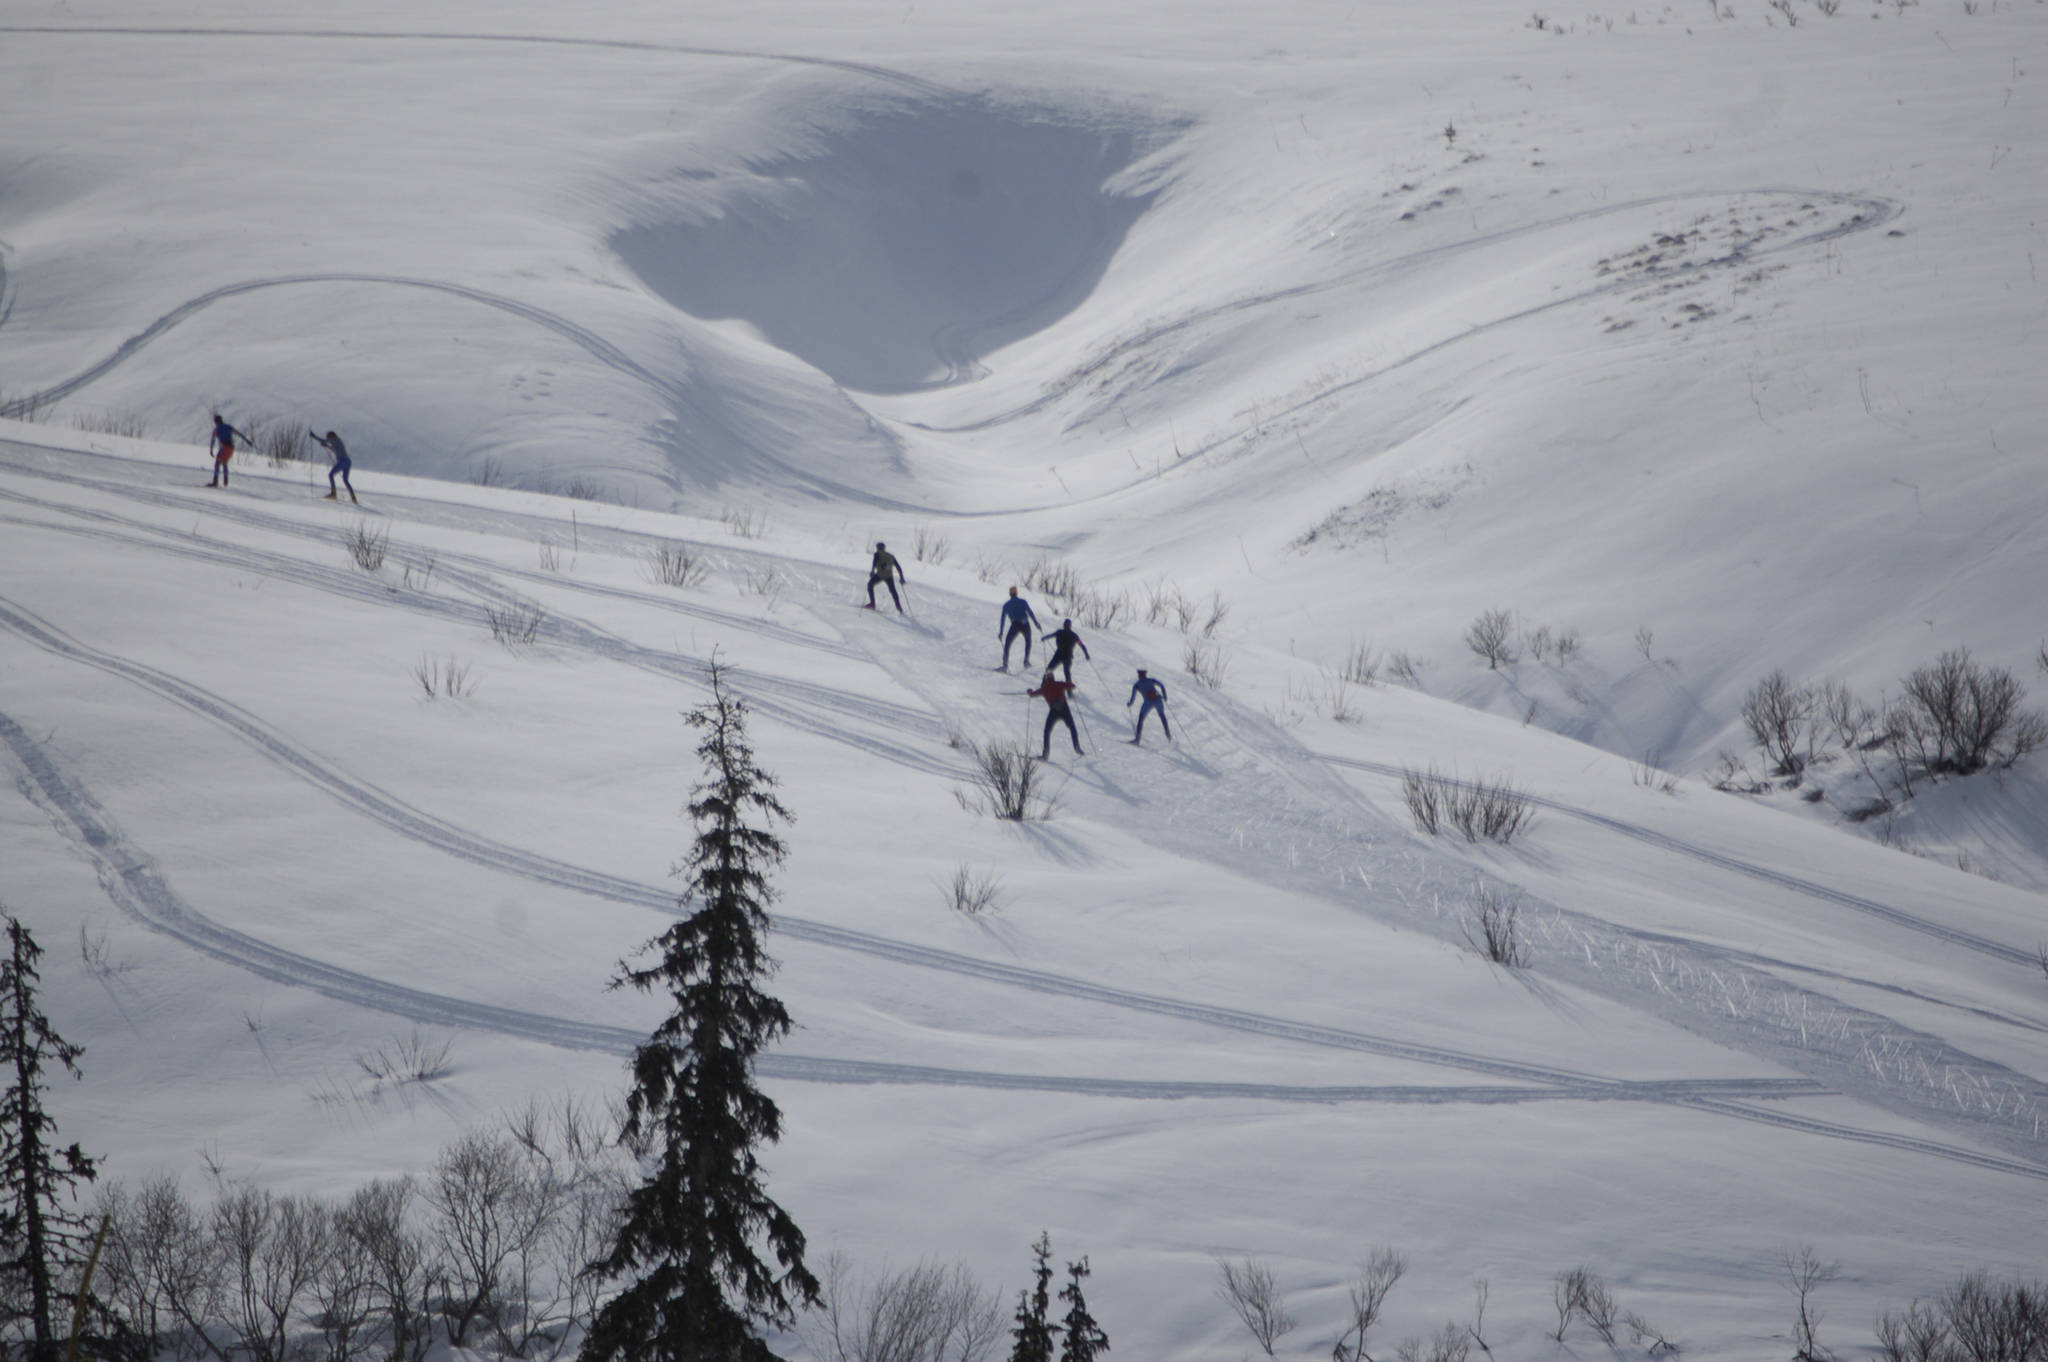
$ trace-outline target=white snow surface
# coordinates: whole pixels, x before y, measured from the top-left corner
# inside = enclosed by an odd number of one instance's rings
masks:
[[[954,1257],[1014,1293],[1038,1230],[1094,1268],[1089,1299],[1121,1358],[1231,1359],[1248,1345],[1212,1289],[1216,1256],[1268,1259],[1302,1321],[1282,1356],[1325,1354],[1356,1263],[1382,1243],[1411,1260],[1377,1340],[1431,1332],[1490,1280],[1489,1340],[1500,1357],[1553,1357],[1551,1275],[1585,1262],[1694,1357],[1783,1358],[1792,1316],[1777,1256],[1804,1243],[1843,1264],[1823,1338],[1861,1349],[1871,1317],[1972,1269],[2040,1275],[2048,1188],[2048,794],[2041,757],[1929,790],[1893,819],[1850,825],[1851,763],[1761,798],[1711,788],[1717,753],[1746,750],[1741,696],[1771,668],[1878,696],[1943,649],[1964,647],[2042,690],[2048,263],[2048,5],[1791,1],[1532,13],[1527,3],[712,4],[38,3],[0,2],[0,411],[0,505],[0,898],[45,944],[47,1004],[85,1072],[53,1093],[60,1126],[125,1180],[202,1170],[325,1195],[428,1162],[455,1135],[539,1096],[615,1097],[658,1005],[604,984],[673,915],[705,662],[726,662],[794,822],[772,944],[795,1032],[760,1069],[787,1122],[770,1185],[813,1243],[870,1265]],[[1225,603],[1221,686],[1190,678],[1180,632],[1127,613],[1077,669],[1087,759],[1059,755],[1055,816],[1020,827],[962,808],[966,740],[1037,737],[1019,671],[994,671],[1001,590],[1041,556],[1141,602],[1150,583]],[[1540,805],[1534,828],[1506,848],[1418,834],[1401,803],[1403,767],[1509,776]],[[324,468],[239,455],[228,491],[205,487],[210,410],[244,426],[296,418],[348,438],[362,507],[324,502]],[[1577,657],[1486,668],[1461,637],[1487,608],[1582,637]],[[377,1086],[354,1059],[417,1028],[452,1045],[447,1077]],[[1503,971],[1466,942],[1481,893],[1518,907],[1532,962]],[[1333,719],[1331,672],[1361,643],[1416,659],[1417,682],[1356,688]],[[1125,746],[1134,667],[1167,679],[1177,741]],[[907,564],[909,615],[857,609],[876,538]],[[1000,910],[961,917],[939,888],[963,864],[1001,880]],[[486,612],[529,601],[545,613],[531,647],[495,644]],[[676,590],[646,572],[663,543],[704,555],[708,579]],[[410,673],[423,659],[468,667],[471,694],[428,700]],[[360,571],[343,539],[388,534],[384,566]]]

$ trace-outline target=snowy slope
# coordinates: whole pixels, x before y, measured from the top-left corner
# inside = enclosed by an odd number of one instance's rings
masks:
[[[43,936],[58,1024],[90,1051],[61,1119],[122,1177],[202,1167],[325,1192],[426,1161],[453,1134],[535,1094],[608,1095],[652,1011],[602,984],[666,918],[704,662],[731,664],[797,822],[776,946],[797,1033],[764,1070],[790,1121],[773,1184],[815,1242],[874,1262],[950,1254],[1014,1287],[1037,1228],[1096,1264],[1094,1299],[1121,1356],[1221,1358],[1244,1350],[1207,1285],[1213,1254],[1261,1254],[1295,1293],[1298,1356],[1328,1346],[1352,1266],[1375,1243],[1410,1253],[1385,1337],[1433,1330],[1489,1278],[1496,1347],[1542,1357],[1551,1273],[1583,1261],[1700,1356],[1781,1356],[1789,1313],[1774,1255],[1809,1240],[1848,1269],[1828,1301],[1842,1333],[1965,1267],[2038,1272],[2048,921],[2038,759],[1918,801],[1880,846],[1828,808],[1641,783],[1626,758],[1697,774],[1741,738],[1741,693],[1771,667],[1876,693],[1947,646],[2030,666],[2044,563],[2039,446],[2040,8],[1641,12],[1602,17],[1386,3],[1263,14],[1240,7],[610,9],[600,20],[543,7],[0,8],[0,401],[32,399],[43,422],[0,422],[0,755],[18,799],[0,802],[0,895]],[[1086,763],[1064,763],[1056,817],[1018,829],[962,809],[960,742],[1032,732],[1020,681],[991,671],[999,587],[1047,553],[1111,591],[1161,582],[1229,604],[1221,688],[1184,676],[1179,635],[1141,620],[1086,634]],[[1513,774],[1540,802],[1536,829],[1506,850],[1421,838],[1400,804],[1403,765]],[[242,458],[230,493],[206,490],[196,443],[215,404],[241,423],[295,416],[349,435],[363,509],[318,502],[320,471]],[[1584,635],[1577,659],[1485,669],[1460,636],[1484,608]],[[449,1078],[372,1091],[352,1058],[418,1025],[454,1039]],[[947,540],[946,562],[909,562],[911,617],[855,610],[867,543]],[[1413,654],[1420,684],[1354,691],[1352,723],[1329,718],[1327,670],[1360,642]],[[1535,961],[1512,974],[1478,961],[1463,940],[1481,890],[1519,905]],[[1122,693],[1141,664],[1173,686],[1178,744],[1124,747]],[[1002,879],[1003,912],[960,919],[937,887],[962,864]],[[709,580],[680,592],[648,580],[646,554],[679,541],[708,555]],[[531,647],[492,643],[487,612],[531,601],[546,617]],[[409,672],[453,657],[474,693],[428,701]],[[390,535],[389,561],[367,574],[343,550],[358,527]],[[72,430],[102,413],[133,413],[157,441]]]

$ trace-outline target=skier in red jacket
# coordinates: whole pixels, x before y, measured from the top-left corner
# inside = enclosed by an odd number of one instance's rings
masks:
[[[1084,755],[1068,699],[1077,689],[1073,684],[1057,680],[1049,668],[1044,674],[1040,687],[1026,692],[1031,696],[1043,698],[1049,706],[1044,727],[1041,760],[1049,759],[1050,744],[1055,725],[1062,722],[1067,726],[1075,754]]]

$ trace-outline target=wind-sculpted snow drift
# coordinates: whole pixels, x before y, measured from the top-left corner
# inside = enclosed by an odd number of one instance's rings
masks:
[[[807,108],[787,150],[687,183],[675,192],[687,206],[669,218],[616,232],[611,245],[651,289],[694,318],[740,320],[850,390],[895,394],[970,377],[977,357],[1052,323],[1084,300],[1152,196],[1112,190],[1111,182],[1166,133],[1159,125],[952,97],[853,109]]]

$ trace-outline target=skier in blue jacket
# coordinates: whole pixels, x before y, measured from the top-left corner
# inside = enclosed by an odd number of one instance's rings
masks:
[[[352,461],[341,438],[335,431],[330,430],[323,436],[314,433],[312,440],[329,451],[335,460],[329,472],[330,490],[324,499],[338,499],[335,481],[338,476],[350,495],[352,503],[358,502],[350,477]]]
[[[226,487],[229,479],[229,463],[235,451],[237,441],[253,446],[254,442],[248,435],[239,431],[226,421],[219,412],[213,412],[212,417],[214,424],[208,445],[214,457],[214,473],[208,487]]]
[[[1021,637],[1023,641],[1023,667],[1028,670],[1030,666],[1033,631],[1039,624],[1028,602],[1020,596],[1017,586],[1010,586],[1008,599],[1002,604],[999,622],[999,634],[1003,639],[1003,658],[1001,670],[1007,671],[1012,642]]]
[[[1167,698],[1166,687],[1159,680],[1149,677],[1146,670],[1141,668],[1133,685],[1127,708],[1142,698],[1143,704],[1139,711],[1134,743],[1141,743],[1146,717],[1151,714],[1157,713],[1168,742],[1173,741],[1164,706]]]

